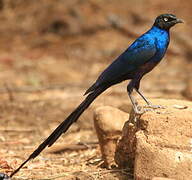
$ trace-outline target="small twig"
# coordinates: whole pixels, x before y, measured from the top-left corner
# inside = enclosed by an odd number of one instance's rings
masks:
[[[9,99],[10,102],[13,102],[14,100],[14,98],[13,93],[11,89],[7,83],[4,83],[5,88],[7,92]]]
[[[83,150],[91,148],[96,148],[98,144],[98,141],[97,143],[93,142],[89,142],[89,143],[84,144],[86,143],[72,144],[61,144],[55,145],[52,147],[51,147],[47,150],[46,151],[46,152],[51,153],[59,153],[65,151],[72,151],[79,150]]]
[[[7,132],[7,133],[12,132],[20,132],[24,133],[33,132],[36,130],[32,129],[10,129],[2,128],[4,129],[0,129],[0,131]]]
[[[121,33],[126,36],[128,36],[132,38],[135,38],[139,36],[140,35],[135,32],[131,30],[124,26],[126,23],[127,22],[122,21],[124,20],[115,15],[111,15],[109,16],[108,17],[108,21],[112,28],[116,29]]]
[[[15,87],[10,88],[9,86],[9,91],[11,91],[11,93],[31,93],[40,92],[48,90],[61,90],[65,89],[65,88],[70,86],[72,88],[76,88],[85,87],[81,85],[83,84],[80,85],[80,84],[73,85],[75,84],[56,84],[52,85],[47,85],[38,87],[28,86],[24,86],[19,88]],[[8,89],[6,88],[0,88],[0,93],[7,93],[8,91]]]

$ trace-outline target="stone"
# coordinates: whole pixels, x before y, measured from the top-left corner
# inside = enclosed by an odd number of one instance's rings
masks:
[[[114,159],[115,151],[117,142],[121,135],[123,126],[125,122],[126,121],[127,121],[129,117],[128,113],[126,113],[116,108],[108,106],[103,106],[98,108],[97,108],[94,113],[94,124],[98,138],[103,160],[104,160],[104,166],[108,168],[110,168],[114,166],[116,166]]]
[[[134,174],[135,180],[148,180],[154,177],[163,177],[177,179],[187,180],[192,179],[192,102],[180,100],[166,99],[153,99],[151,103],[156,104],[166,107],[165,108],[148,111],[140,116],[136,116],[133,112],[130,116],[129,121],[125,123],[122,134],[122,136],[117,146],[115,156],[115,160],[119,167],[124,168],[134,168]],[[143,104],[140,101],[139,104]]]

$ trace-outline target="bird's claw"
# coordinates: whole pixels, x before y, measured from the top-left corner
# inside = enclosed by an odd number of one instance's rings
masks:
[[[145,109],[141,106],[136,106],[134,109],[135,114],[137,115],[141,115],[145,113]]]
[[[134,110],[135,114],[137,115],[141,115],[145,113],[145,111],[143,110]]]
[[[134,108],[134,111],[136,115],[141,115],[149,111],[154,111],[152,110],[156,109],[161,107],[156,107],[155,105],[156,108],[149,106],[151,107],[147,106],[136,106],[136,108]]]
[[[165,109],[165,107],[160,105],[159,105],[147,104],[149,105],[145,105],[144,108],[158,109]]]

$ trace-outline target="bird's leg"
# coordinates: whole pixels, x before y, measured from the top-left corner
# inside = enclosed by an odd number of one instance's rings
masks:
[[[136,88],[135,87],[136,92],[140,95],[147,104],[147,105],[151,106],[149,105],[152,105],[152,103],[148,101],[142,93]]]
[[[128,92],[129,97],[133,106],[133,109],[136,114],[140,115],[144,113],[144,110],[139,107],[138,108],[138,104],[135,100],[130,92]]]
[[[139,106],[138,105],[138,104],[133,97],[132,94],[136,81],[132,80],[131,80],[127,87],[127,91],[130,99],[133,106],[134,112],[139,115],[143,114],[144,112],[144,110]]]
[[[163,108],[165,108],[163,106],[159,105],[154,105],[149,101],[148,101],[142,93],[136,88],[135,87],[136,92],[140,95],[147,104],[148,105],[143,107],[145,107],[154,109]]]

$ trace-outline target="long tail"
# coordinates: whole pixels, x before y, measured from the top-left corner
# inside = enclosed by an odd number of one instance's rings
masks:
[[[77,121],[77,120],[80,116],[89,106],[95,99],[98,96],[108,88],[109,87],[103,86],[98,88],[88,95],[82,103],[66,118],[51,134],[44,142],[40,144],[36,150],[28,157],[28,159],[23,162],[10,176],[11,177],[19,171],[29,160],[33,159],[39,155],[47,146],[49,147],[54,144],[55,141],[60,137],[62,133],[65,133],[72,124]]]

